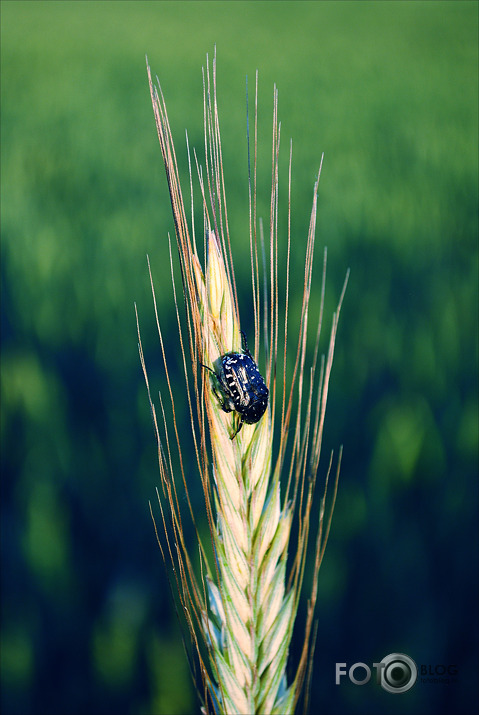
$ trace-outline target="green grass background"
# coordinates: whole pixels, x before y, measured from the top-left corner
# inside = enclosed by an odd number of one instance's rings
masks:
[[[259,209],[268,225],[273,82],[279,87],[282,151],[280,238],[285,241],[289,139],[293,138],[292,283],[300,287],[313,185],[323,150],[325,157],[320,186],[314,302],[317,306],[322,247],[328,245],[328,312],[337,300],[347,266],[352,271],[339,332],[324,442],[325,451],[344,443],[342,477],[331,537],[319,581],[318,637],[311,695],[311,713],[470,713],[477,708],[477,472],[478,4],[465,2],[1,2],[1,116],[2,348],[1,365],[2,551],[1,702],[4,715],[197,713],[198,709],[147,505],[159,481],[147,399],[138,362],[133,303],[137,301],[154,391],[164,385],[145,258],[151,256],[162,324],[168,336],[176,332],[169,275],[167,237],[174,227],[147,86],[145,52],[164,90],[180,163],[186,176],[185,130],[202,157],[202,66],[217,44],[218,93],[230,227],[245,324],[249,333],[247,158],[245,132],[245,76],[249,81],[251,106],[255,71],[259,69]],[[392,696],[377,685],[334,684],[335,662],[377,662],[390,652],[404,652],[426,667],[456,666],[455,683],[418,683],[408,694]],[[299,290],[292,290],[291,330],[299,313]],[[293,660],[302,646],[299,632],[292,646]]]

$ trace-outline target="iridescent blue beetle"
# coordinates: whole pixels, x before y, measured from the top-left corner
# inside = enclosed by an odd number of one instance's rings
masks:
[[[228,352],[216,361],[217,368],[213,370],[204,365],[216,378],[213,391],[217,398],[223,411],[227,412],[236,411],[240,416],[239,424],[231,439],[235,437],[242,428],[243,423],[252,424],[257,423],[267,409],[269,393],[268,389],[248,348],[245,333],[241,331],[242,338],[243,352]]]

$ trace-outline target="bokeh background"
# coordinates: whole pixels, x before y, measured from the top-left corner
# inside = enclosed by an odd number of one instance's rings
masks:
[[[181,167],[186,176],[185,130],[202,157],[202,66],[217,44],[218,93],[230,227],[246,330],[250,304],[245,96],[245,76],[249,78],[251,107],[255,70],[259,69],[259,209],[268,226],[273,82],[278,85],[284,171],[280,179],[280,238],[285,241],[289,139],[293,138],[293,284],[300,284],[313,187],[322,151],[325,155],[319,198],[315,284],[319,290],[322,246],[328,245],[327,309],[330,316],[349,266],[351,276],[340,324],[324,441],[324,454],[344,443],[341,482],[329,545],[319,578],[318,636],[309,710],[333,714],[470,714],[477,709],[477,485],[478,449],[477,372],[478,264],[478,5],[474,2],[1,2],[1,126],[2,338],[1,377],[2,540],[1,711],[6,715],[167,714],[199,712],[148,508],[159,480],[147,398],[139,364],[133,303],[137,302],[154,391],[164,385],[146,263],[150,254],[163,329],[171,336],[176,332],[169,272],[167,235],[173,224],[147,84],[145,54],[163,86]],[[376,662],[391,652],[404,652],[433,675],[452,665],[455,682],[419,682],[405,695],[391,695],[374,684],[334,683],[335,662]],[[292,293],[291,332],[299,315],[298,291]],[[300,633],[294,643],[292,659],[299,657]]]

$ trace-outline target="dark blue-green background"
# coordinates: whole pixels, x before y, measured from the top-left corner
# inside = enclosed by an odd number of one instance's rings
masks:
[[[268,226],[273,82],[278,83],[282,141],[280,240],[285,242],[289,138],[293,138],[292,251],[291,333],[297,326],[304,248],[314,181],[322,150],[326,156],[320,185],[314,299],[317,303],[322,248],[327,243],[329,259],[327,309],[329,317],[349,265],[351,276],[340,325],[324,440],[325,453],[344,442],[342,476],[331,536],[319,581],[318,633],[310,711],[344,715],[470,713],[477,709],[477,447],[478,5],[474,2],[177,2],[1,2],[2,455],[2,713],[7,715],[192,713],[198,710],[147,505],[159,481],[148,405],[138,361],[133,304],[137,300],[154,391],[164,386],[144,255],[151,255],[162,324],[168,336],[176,333],[168,268],[167,234],[173,225],[147,85],[145,53],[163,86],[182,170],[186,174],[184,129],[202,157],[202,64],[217,44],[218,92],[230,226],[242,309],[248,333],[247,157],[245,135],[245,75],[252,90],[256,68],[260,73],[258,208]],[[456,666],[456,683],[419,683],[405,695],[391,695],[375,685],[334,684],[335,662],[375,662],[395,651],[408,653],[421,666]],[[192,489],[201,505],[201,494],[191,471]],[[302,640],[298,633],[292,656],[297,659]],[[173,387],[180,403],[182,382]]]

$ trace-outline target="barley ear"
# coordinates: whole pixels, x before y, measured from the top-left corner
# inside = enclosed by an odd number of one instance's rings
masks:
[[[326,507],[326,492],[332,461],[327,471],[314,549],[313,586],[307,609],[303,651],[290,684],[285,674],[305,571],[328,390],[338,321],[344,288],[333,321],[327,357],[317,360],[323,313],[326,253],[324,258],[320,306],[313,359],[307,362],[307,337],[312,279],[318,183],[314,187],[310,226],[305,246],[305,266],[301,315],[292,377],[288,382],[287,358],[291,190],[291,150],[290,154],[285,312],[284,325],[279,320],[278,202],[280,129],[276,88],[273,100],[273,153],[269,247],[265,251],[261,225],[261,247],[269,266],[269,283],[261,300],[256,217],[257,119],[258,75],[256,85],[254,178],[250,180],[250,235],[255,335],[255,361],[264,368],[270,398],[265,414],[254,424],[243,423],[240,413],[223,402],[217,368],[226,353],[242,351],[239,313],[227,212],[216,89],[216,56],[210,72],[209,60],[203,79],[204,101],[205,171],[194,154],[202,203],[202,223],[205,229],[205,268],[198,253],[194,217],[187,219],[166,106],[159,84],[154,86],[147,62],[150,91],[173,212],[184,299],[184,314],[178,305],[172,260],[170,256],[179,342],[191,428],[191,441],[177,423],[175,393],[171,384],[151,271],[150,276],[169,399],[160,398],[162,420],[157,420],[139,334],[140,352],[157,439],[162,491],[158,495],[162,529],[155,528],[163,557],[170,570],[170,583],[186,633],[185,646],[205,713],[248,715],[294,713],[310,669],[314,647],[314,615],[317,596],[316,582],[330,528],[332,507]],[[194,457],[203,492],[211,542],[204,544],[197,528],[198,554],[187,545],[184,535],[185,505],[195,529],[196,522],[189,491],[194,476],[185,467],[187,449]],[[276,421],[279,447],[273,459],[273,430]],[[260,327],[264,321],[265,354],[260,355]],[[295,532],[295,553],[287,555],[293,528]],[[189,149],[191,204],[193,208],[193,179]],[[283,363],[278,359],[278,345],[284,342]],[[175,477],[175,456],[179,465],[180,478]],[[333,506],[339,471],[338,463],[333,498]],[[186,501],[177,493],[183,488]]]

